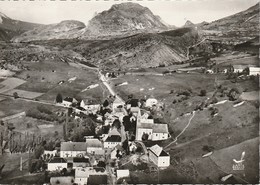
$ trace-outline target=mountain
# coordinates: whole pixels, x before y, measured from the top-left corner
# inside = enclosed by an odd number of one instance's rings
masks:
[[[12,40],[16,42],[19,42],[24,41],[22,42],[37,40],[43,40],[62,39],[71,39],[79,37],[80,33],[80,31],[86,28],[85,24],[79,21],[71,20],[67,20],[56,24],[44,25],[37,27],[18,36],[13,38]]]
[[[219,35],[223,37],[224,38],[235,38],[241,40],[241,39],[248,40],[258,36],[259,34],[259,3],[243,11],[235,14],[218,20],[212,22],[202,27],[203,30],[215,31],[215,33],[219,32]]]
[[[16,20],[10,18],[4,14],[0,12],[0,40],[5,41],[9,41],[11,38],[34,28],[40,26],[40,24],[31,23],[22,21]]]
[[[152,31],[156,31],[167,30],[169,25],[163,22],[160,17],[155,15],[146,7],[144,7],[137,3],[127,2],[128,3],[117,4],[113,5],[109,10],[101,12],[89,21],[88,28],[92,34],[97,35],[101,34],[102,35],[119,35],[128,32]]]
[[[75,38],[84,39],[109,39],[113,37],[121,37],[133,35],[138,33],[151,32],[156,32],[168,30],[174,28],[174,26],[170,26],[162,21],[160,17],[155,15],[146,7],[144,7],[136,3],[126,2],[128,3],[115,4],[108,10],[102,12],[93,17],[89,22],[87,26],[82,23],[78,21],[64,21],[60,23],[56,24],[46,25],[36,28],[21,35],[13,39],[15,41],[49,40],[54,39],[71,39]]]
[[[196,25],[189,20],[187,20],[183,27],[195,27]]]

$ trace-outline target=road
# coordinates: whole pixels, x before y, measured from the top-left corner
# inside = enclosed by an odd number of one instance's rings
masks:
[[[109,84],[109,82],[106,78],[101,72],[102,71],[98,71],[99,75],[99,77],[102,82],[107,88],[112,96],[114,96],[120,100],[122,104],[123,103],[124,105],[125,101],[118,95],[117,94],[112,88]]]

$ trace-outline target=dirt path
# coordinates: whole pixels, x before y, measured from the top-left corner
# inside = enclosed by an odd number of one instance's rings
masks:
[[[185,127],[181,132],[181,133],[176,136],[175,140],[170,143],[166,146],[164,147],[165,149],[176,142],[177,142],[178,137],[180,137],[185,131],[189,126],[191,122],[195,115],[196,111],[193,111],[192,114],[191,118],[189,119],[188,123]]]

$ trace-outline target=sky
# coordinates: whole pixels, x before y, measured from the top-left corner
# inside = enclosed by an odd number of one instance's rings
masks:
[[[99,13],[110,8],[113,4],[117,4],[129,1],[125,0],[108,0],[110,1],[102,0],[78,0],[74,1],[70,0],[64,1],[37,0],[33,1],[24,0],[16,1],[8,0],[4,1],[0,1],[0,12],[13,19],[36,23],[47,24],[57,23],[64,20],[77,20],[83,22],[87,25],[88,21],[93,17],[96,12]],[[145,0],[141,1],[135,0],[131,0],[130,2],[138,3],[150,9],[155,15],[159,15],[163,21],[171,25],[179,26],[183,26],[187,20],[189,20],[194,23],[199,23],[203,21],[210,22],[236,13],[245,10],[259,2],[259,0],[157,0],[151,1]]]

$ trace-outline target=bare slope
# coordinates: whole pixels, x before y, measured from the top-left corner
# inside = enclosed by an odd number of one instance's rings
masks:
[[[4,14],[0,12],[0,42],[1,40],[5,41],[9,41],[12,37],[20,34],[27,31],[39,26],[41,25],[39,24],[32,23],[16,20],[12,19],[8,17]]]

